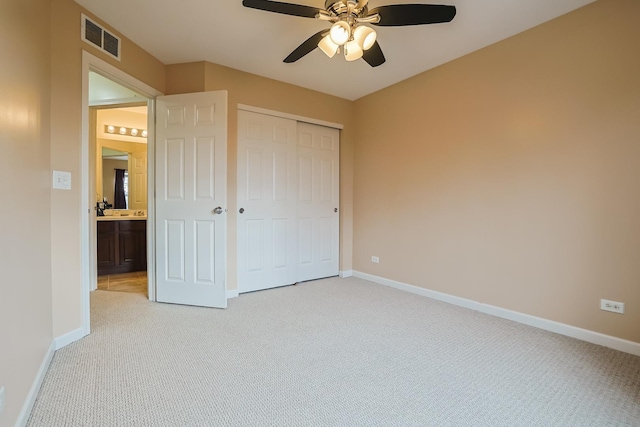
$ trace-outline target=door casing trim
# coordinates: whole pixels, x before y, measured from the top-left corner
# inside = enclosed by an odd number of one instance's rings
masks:
[[[92,227],[91,200],[95,197],[93,189],[89,188],[91,170],[90,166],[89,111],[89,72],[94,71],[114,81],[139,93],[149,99],[148,108],[148,142],[148,191],[147,230],[155,228],[155,214],[154,210],[155,196],[155,173],[153,160],[155,159],[155,97],[162,95],[160,91],[133,77],[118,68],[83,50],[82,55],[82,77],[81,160],[81,232],[81,268],[82,334],[77,340],[90,333],[90,292],[92,288],[93,275],[97,270],[95,257],[90,256],[96,253],[90,249],[96,245],[96,238],[91,234]],[[155,253],[153,233],[147,232],[147,262],[149,290],[149,297],[150,301],[155,301]]]
[[[327,127],[341,130],[344,128],[344,124],[330,122],[322,120],[281,112],[239,103],[236,109],[245,111],[258,113],[271,116],[294,120],[298,122],[303,122]]]

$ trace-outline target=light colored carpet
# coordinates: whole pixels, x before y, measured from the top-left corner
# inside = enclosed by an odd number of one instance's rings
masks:
[[[28,426],[501,426],[640,426],[640,358],[620,352],[353,278],[334,278],[240,296],[222,310],[153,303],[136,294],[96,291],[91,295],[93,334],[56,352],[32,413]]]

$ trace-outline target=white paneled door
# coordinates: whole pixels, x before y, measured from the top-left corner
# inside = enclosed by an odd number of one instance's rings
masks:
[[[238,115],[238,278],[238,292],[248,292],[296,283],[296,159],[295,155],[296,141],[296,121],[239,110]]]
[[[298,178],[298,255],[297,282],[338,275],[339,266],[339,130],[331,128],[299,122],[297,138]]]
[[[157,276],[156,291],[157,301],[211,307],[226,307],[226,183],[227,117],[227,91],[158,96],[156,106],[156,256]]]
[[[337,275],[339,266],[339,130],[268,115],[238,110],[238,291],[242,293],[292,284],[298,282]]]
[[[134,152],[129,155],[128,162],[129,196],[129,204],[128,209],[137,210],[147,208],[147,152],[146,150],[142,152]]]

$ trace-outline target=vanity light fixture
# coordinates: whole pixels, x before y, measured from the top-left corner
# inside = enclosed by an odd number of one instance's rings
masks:
[[[117,133],[123,136],[130,136],[140,138],[147,138],[148,133],[146,129],[130,128],[122,126],[109,125],[105,125],[104,128],[106,133],[115,134],[117,128]]]

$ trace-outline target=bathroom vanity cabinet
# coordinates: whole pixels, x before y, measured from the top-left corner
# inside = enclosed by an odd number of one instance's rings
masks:
[[[146,220],[139,219],[135,220],[101,220],[97,222],[97,263],[98,275],[115,274],[146,270],[147,266],[146,247]]]

